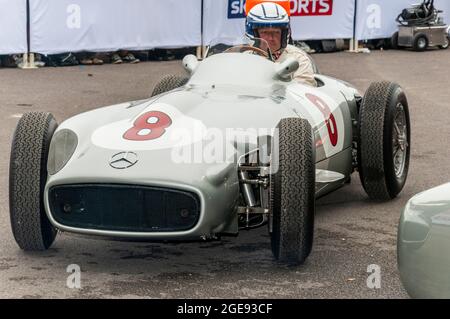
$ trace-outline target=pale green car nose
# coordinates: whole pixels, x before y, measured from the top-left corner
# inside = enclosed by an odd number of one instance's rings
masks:
[[[397,248],[398,254],[398,266],[402,282],[410,296],[417,298],[450,298],[450,278],[449,274],[450,264],[450,197],[450,184],[446,184],[419,194],[412,198],[406,206],[399,223]]]

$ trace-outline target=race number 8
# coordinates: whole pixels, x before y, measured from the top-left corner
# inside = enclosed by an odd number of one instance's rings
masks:
[[[162,112],[156,111],[151,111],[142,115],[134,122],[134,126],[127,131],[123,136],[124,139],[134,141],[145,141],[154,140],[159,138],[165,134],[167,128],[171,126],[172,122],[171,118],[166,114]]]
[[[316,107],[320,110],[324,117],[330,139],[330,141],[333,147],[337,145],[338,141],[338,131],[336,122],[335,118],[330,109],[328,105],[319,97],[312,94],[307,93],[306,96]]]

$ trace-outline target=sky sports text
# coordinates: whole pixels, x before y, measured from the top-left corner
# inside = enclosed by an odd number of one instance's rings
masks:
[[[291,16],[327,16],[332,15],[333,11],[333,0],[291,0]],[[244,13],[245,9],[245,0],[229,0],[228,7],[228,18],[230,19],[241,18],[245,17]]]

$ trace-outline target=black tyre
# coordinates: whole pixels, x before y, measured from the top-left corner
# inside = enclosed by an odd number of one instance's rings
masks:
[[[273,173],[271,177],[271,243],[273,255],[278,261],[290,264],[302,264],[311,252],[313,240],[315,204],[315,165],[312,134],[312,128],[307,120],[296,118],[288,118],[280,121],[278,128],[279,136],[274,137],[272,143],[272,164]]]
[[[450,43],[448,38],[446,36],[445,43],[446,44],[439,46],[439,48],[444,50],[447,49],[448,49]]]
[[[152,93],[152,97],[172,90],[180,87],[184,85],[188,82],[189,78],[185,76],[175,75],[167,75],[161,79],[159,83],[157,83]]]
[[[51,225],[44,208],[43,195],[47,177],[47,162],[50,142],[54,132],[58,126],[54,118],[50,113],[32,112],[24,115],[20,120],[17,126],[13,137],[10,162],[9,183],[10,218],[14,237],[20,248],[27,251],[40,251],[48,249],[54,241],[56,236],[56,229]]]
[[[428,48],[429,42],[428,37],[424,34],[418,34],[414,37],[413,42],[413,49],[416,51],[424,51]]]
[[[392,50],[393,49],[398,50],[399,48],[398,43],[399,33],[397,32],[395,32],[391,38],[391,42],[390,42]]]
[[[360,109],[359,122],[359,143],[358,152],[359,172],[362,184],[369,197],[376,200],[388,200],[396,197],[404,187],[407,177],[409,166],[411,140],[410,135],[410,121],[407,98],[401,87],[397,83],[385,82],[371,84],[365,95]]]

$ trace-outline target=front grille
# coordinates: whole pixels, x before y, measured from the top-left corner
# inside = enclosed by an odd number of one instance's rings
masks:
[[[99,230],[136,232],[156,232],[189,230],[197,224],[200,213],[200,200],[196,194],[184,191],[164,188],[121,185],[108,185],[90,184],[88,185],[66,185],[52,187],[49,191],[49,201],[51,212],[55,220],[60,224],[71,227]]]

